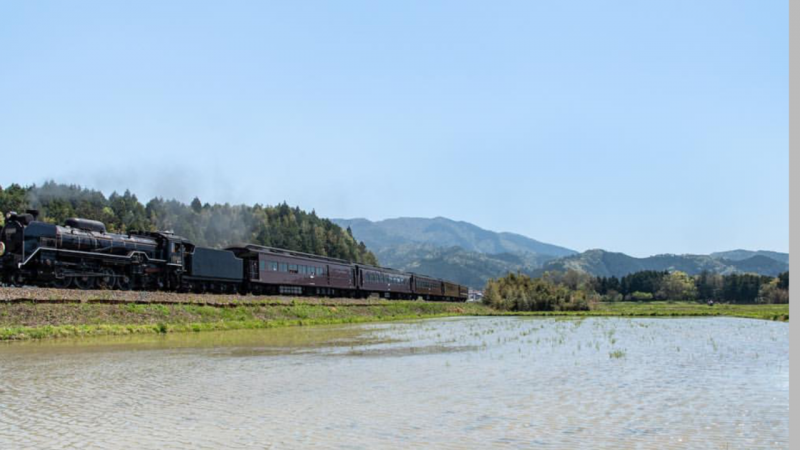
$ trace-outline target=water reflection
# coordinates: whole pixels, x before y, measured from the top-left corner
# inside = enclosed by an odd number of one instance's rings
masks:
[[[466,318],[399,323],[98,338],[87,340],[16,343],[0,347],[0,448],[382,448],[415,447],[450,448],[502,447],[517,448],[677,448],[788,448],[788,324],[738,319],[596,319],[572,320],[510,318]]]

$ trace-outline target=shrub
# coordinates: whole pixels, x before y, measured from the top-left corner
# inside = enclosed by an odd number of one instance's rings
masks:
[[[653,294],[645,292],[641,292],[637,291],[633,293],[632,293],[630,297],[632,301],[650,301],[654,298]]]
[[[485,304],[497,309],[515,311],[565,311],[588,310],[593,302],[597,301],[597,294],[592,291],[578,290],[572,290],[566,287],[541,278],[531,278],[525,275],[512,273],[496,280],[489,280],[484,290],[483,300]]]

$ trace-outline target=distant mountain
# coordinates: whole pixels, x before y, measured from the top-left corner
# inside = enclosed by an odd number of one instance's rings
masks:
[[[450,280],[476,288],[482,288],[489,279],[504,275],[510,272],[530,273],[552,257],[543,256],[530,253],[522,253],[518,254],[506,253],[490,255],[477,252],[468,251],[456,246],[445,248],[437,247],[431,244],[402,244],[391,247],[386,247],[374,253],[383,266],[429,275]]]
[[[545,243],[513,233],[499,233],[486,230],[469,223],[438,217],[433,219],[415,218],[399,218],[374,222],[364,219],[333,219],[332,221],[343,228],[350,227],[356,239],[364,242],[375,255],[383,266],[426,274],[451,280],[477,288],[482,287],[488,279],[519,271],[529,273],[548,261],[561,257],[577,254],[574,250]]]
[[[724,260],[739,271],[749,273],[756,273],[764,275],[776,276],[781,273],[789,270],[789,266],[788,261],[784,263],[770,257],[764,256],[759,254],[748,258],[736,261]]]
[[[637,258],[624,254],[595,249],[579,254],[546,262],[543,266],[534,271],[534,276],[547,271],[565,271],[570,269],[588,273],[597,276],[615,276],[619,277],[632,273],[644,270],[678,270],[694,275],[704,271],[722,274],[741,272],[755,273],[774,276],[789,269],[788,264],[759,254],[740,260],[732,260],[706,255],[679,255],[665,254],[642,258]]]
[[[709,256],[719,259],[724,259],[732,261],[741,261],[757,256],[763,256],[789,265],[789,254],[785,253],[761,250],[757,251],[753,251],[738,249],[736,250],[712,253]]]
[[[571,269],[597,276],[622,276],[642,270],[680,270],[693,275],[705,271],[723,274],[746,272],[774,276],[788,269],[788,254],[779,252],[738,250],[714,253],[710,255],[681,255],[665,254],[642,258],[597,249],[579,253],[564,247],[545,243],[516,234],[491,232],[469,223],[438,217],[433,219],[415,218],[398,218],[374,222],[364,219],[331,219],[342,228],[350,227],[355,238],[364,242],[383,266],[426,274],[455,281],[477,288],[482,288],[488,279],[502,276],[510,272],[520,272],[535,276],[548,271],[565,271]]]
[[[364,219],[332,219],[332,221],[343,228],[350,227],[355,237],[366,244],[369,249],[374,251],[405,244],[429,244],[439,248],[459,247],[463,250],[485,254],[520,253],[530,253],[549,256],[555,258],[576,254],[576,251],[562,247],[541,242],[518,234],[503,232],[492,232],[466,222],[437,217],[432,219],[424,218],[402,218],[390,219],[374,222]]]

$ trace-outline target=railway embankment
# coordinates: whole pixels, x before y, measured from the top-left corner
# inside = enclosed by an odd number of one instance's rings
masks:
[[[716,305],[712,307],[700,303],[677,302],[607,303],[595,305],[588,311],[522,312],[498,311],[482,304],[414,301],[388,301],[375,298],[365,299],[306,298],[199,294],[181,294],[164,292],[88,291],[33,288],[0,288],[0,340],[14,340],[150,333],[189,332],[221,330],[270,328],[276,327],[390,321],[453,316],[519,315],[524,316],[577,318],[591,316],[624,317],[681,317],[726,316],[789,321],[789,305]]]
[[[373,298],[367,299],[304,298],[200,294],[182,294],[162,292],[88,291],[33,288],[0,288],[0,340],[17,340],[62,337],[74,337],[140,333],[190,332],[235,329],[247,329],[401,320],[466,315],[491,315],[493,310],[481,304],[413,301],[390,301]]]

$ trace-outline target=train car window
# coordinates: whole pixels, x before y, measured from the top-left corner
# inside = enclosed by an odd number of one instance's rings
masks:
[[[270,264],[270,269],[273,271],[278,271],[278,263],[273,261],[271,261]]]
[[[262,271],[266,270],[266,262],[262,260],[261,262],[260,260],[260,270]]]
[[[290,273],[298,273],[298,266],[295,264],[290,264],[288,268]]]
[[[322,275],[324,274],[324,268],[320,267],[316,267],[316,274],[321,276]]]
[[[282,272],[286,272],[288,271],[288,267],[287,263],[280,263],[280,271]]]

